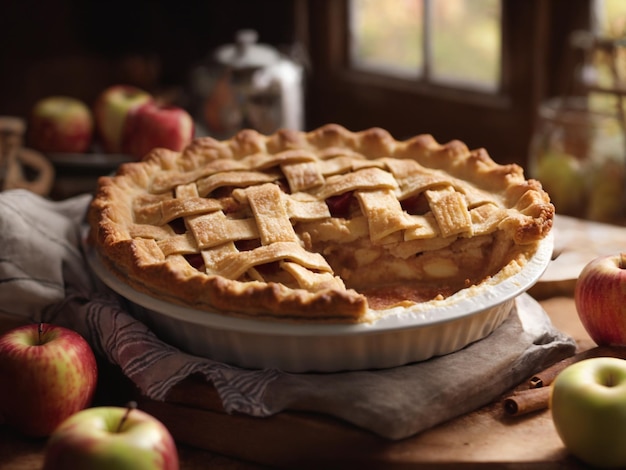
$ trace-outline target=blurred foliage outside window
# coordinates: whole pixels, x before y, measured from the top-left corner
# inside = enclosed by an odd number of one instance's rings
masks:
[[[583,52],[578,75],[576,79],[581,84],[590,88],[591,107],[601,110],[610,110],[616,107],[624,109],[624,94],[626,94],[626,0],[595,0],[592,4],[592,30],[588,32],[580,32],[573,40],[573,46],[580,48]]]
[[[620,38],[624,38],[626,33],[626,2],[623,0],[596,0],[593,4],[593,10],[594,28],[597,35],[615,39]]]
[[[490,92],[499,91],[502,63],[501,0],[350,0],[350,59],[352,68],[384,75],[448,85],[458,88],[472,88]],[[592,57],[587,57],[586,70],[581,69],[581,73],[592,74],[592,78],[598,86],[614,87],[616,78],[626,85],[626,0],[591,0],[593,26],[592,35],[621,42],[621,46],[614,57],[605,51],[596,51]],[[612,60],[617,65],[615,70],[611,69]]]
[[[497,91],[500,85],[501,65],[501,0],[350,0],[351,21],[350,28],[351,47],[350,54],[351,64],[356,69],[400,77],[419,79],[430,83],[451,84],[461,88],[477,88],[492,92]]]

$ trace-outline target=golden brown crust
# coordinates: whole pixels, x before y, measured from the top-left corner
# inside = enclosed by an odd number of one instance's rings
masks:
[[[308,133],[284,130],[267,137],[249,129],[224,142],[200,137],[179,153],[156,148],[140,162],[121,165],[115,176],[101,178],[89,212],[90,238],[108,268],[135,289],[160,298],[199,309],[265,317],[336,321],[361,321],[368,308],[366,297],[351,288],[341,288],[340,274],[323,262],[309,273],[289,264],[307,244],[320,247],[327,242],[314,239],[332,232],[304,229],[294,232],[286,218],[302,215],[282,214],[268,221],[268,228],[255,228],[240,214],[224,223],[221,213],[230,214],[248,205],[258,222],[276,211],[275,200],[282,198],[275,185],[290,185],[297,194],[284,211],[305,211],[311,219],[300,227],[318,226],[326,207],[312,200],[331,197],[324,191],[332,184],[348,187],[348,180],[334,178],[334,166],[321,176],[311,166],[343,164],[348,156],[352,169],[360,174],[352,189],[368,184],[374,189],[373,196],[358,193],[362,210],[371,210],[370,230],[380,230],[380,236],[371,235],[372,244],[390,246],[404,260],[411,254],[405,250],[437,245],[455,257],[454,250],[479,250],[468,241],[479,227],[484,233],[482,244],[498,242],[501,247],[515,246],[511,258],[545,237],[551,228],[554,209],[538,181],[526,180],[519,165],[499,165],[482,149],[471,151],[460,140],[441,145],[429,135],[420,135],[405,141],[395,141],[388,132],[378,127],[354,133],[334,123]],[[282,244],[279,259],[269,258],[263,263],[276,262],[311,288],[287,286],[279,280],[269,281],[251,265],[250,278],[228,279],[211,270],[221,264],[233,270],[236,240],[256,238],[255,230],[267,230],[261,237]],[[394,193],[412,197],[411,178],[421,179],[430,202],[437,201],[444,208],[425,215],[408,216],[395,201]],[[239,229],[244,235],[223,246],[214,246],[214,237],[195,233],[225,223],[220,233]],[[206,267],[200,271],[184,257],[201,252]],[[170,223],[183,216],[189,232],[177,234]],[[433,262],[420,267],[440,275],[443,268],[432,251]],[[404,244],[393,230],[409,229],[415,239]],[[234,185],[241,188],[220,200],[214,191]],[[439,224],[440,242],[436,242],[436,233],[426,234],[435,219]],[[442,178],[452,181],[456,191],[442,189]],[[366,259],[369,247],[360,245],[355,248]],[[249,194],[245,188],[249,185],[261,188]],[[402,179],[398,184],[390,175],[390,170]]]

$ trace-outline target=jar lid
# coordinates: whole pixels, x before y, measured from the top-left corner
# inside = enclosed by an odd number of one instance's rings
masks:
[[[234,44],[228,44],[218,47],[215,52],[215,58],[218,63],[238,69],[249,68],[259,68],[268,66],[274,64],[280,60],[280,53],[274,48],[265,44],[258,43],[258,34],[255,30],[249,29],[245,29],[237,32]]]

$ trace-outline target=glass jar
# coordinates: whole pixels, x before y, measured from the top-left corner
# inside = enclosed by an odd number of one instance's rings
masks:
[[[616,112],[591,109],[587,97],[560,97],[546,101],[540,107],[537,123],[531,143],[528,163],[530,176],[540,181],[549,194],[558,214],[568,215],[591,220],[622,225],[626,222],[626,144],[625,123]]]

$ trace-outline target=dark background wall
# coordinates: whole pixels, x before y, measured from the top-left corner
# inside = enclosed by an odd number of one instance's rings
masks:
[[[258,31],[260,40],[278,47],[292,43],[294,38],[293,23],[294,2],[290,0],[229,0],[225,1],[171,0],[120,0],[98,1],[70,0],[16,0],[3,3],[0,14],[0,114],[26,116],[37,99],[52,94],[70,94],[89,102],[107,85],[123,82],[144,86],[154,92],[179,93],[188,84],[190,68],[217,46],[232,42],[236,31],[242,28],[253,28]]]

